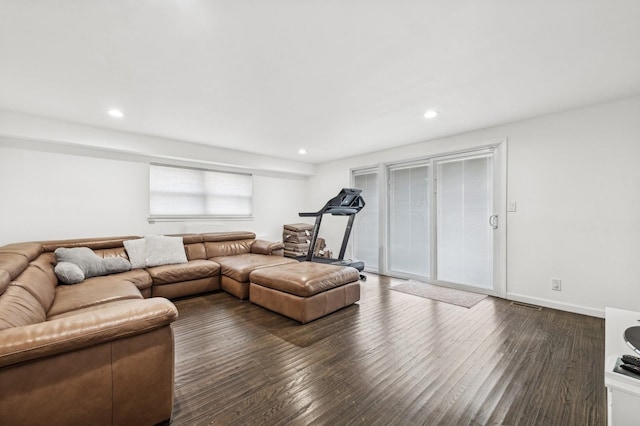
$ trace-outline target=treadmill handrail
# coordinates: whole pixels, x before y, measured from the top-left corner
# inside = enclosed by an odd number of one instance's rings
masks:
[[[316,212],[305,212],[299,213],[299,217],[316,217],[324,214],[328,214],[344,216],[357,214],[366,204],[360,194],[362,190],[354,188],[343,188],[338,195],[329,200],[321,209]]]
[[[314,217],[325,214],[340,215],[350,215],[355,214],[359,212],[359,210],[354,208],[330,208],[322,213],[322,211],[318,212],[309,212],[299,213],[299,217]]]
[[[330,208],[326,213],[334,215],[352,215],[358,213],[359,210],[358,210],[354,208]]]

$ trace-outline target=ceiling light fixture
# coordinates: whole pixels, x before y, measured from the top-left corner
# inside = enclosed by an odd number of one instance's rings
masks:
[[[428,119],[431,119],[437,117],[439,113],[437,111],[433,110],[429,110],[425,112],[424,117]]]
[[[123,118],[124,116],[123,112],[117,109],[110,109],[109,111],[108,109],[108,113],[111,117],[118,118]]]
[[[298,150],[298,153],[301,155],[305,155],[307,152],[307,150],[303,148],[302,148]]]

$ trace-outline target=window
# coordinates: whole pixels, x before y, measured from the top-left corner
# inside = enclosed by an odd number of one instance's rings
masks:
[[[247,174],[224,172],[150,164],[150,219],[180,219],[216,217],[252,217],[252,175]]]

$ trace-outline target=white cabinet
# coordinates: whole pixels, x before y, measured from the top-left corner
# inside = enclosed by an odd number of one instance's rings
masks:
[[[628,327],[640,325],[640,312],[636,312],[611,308],[606,308],[605,315],[605,384],[607,388],[608,414],[608,426],[640,426],[640,379],[621,374],[613,371],[619,357],[625,354],[635,354],[625,341],[623,336],[624,332]]]

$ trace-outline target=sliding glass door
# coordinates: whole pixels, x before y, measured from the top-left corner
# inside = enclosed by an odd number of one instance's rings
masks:
[[[498,227],[499,205],[504,204],[503,171],[499,166],[506,153],[497,146],[463,153],[436,156],[418,161],[389,164],[353,173],[353,186],[362,189],[367,204],[356,221],[354,244],[356,258],[366,260],[368,270],[375,271],[371,266],[379,264],[379,273],[402,278],[412,278],[427,282],[499,295],[504,293],[504,230]]]
[[[430,260],[431,242],[430,198],[431,184],[431,167],[426,164],[416,164],[389,168],[388,174],[389,180],[389,201],[388,205],[389,223],[389,239],[388,262],[390,272],[402,275],[429,278],[431,275],[431,264]]]
[[[355,218],[353,234],[353,240],[354,258],[364,262],[366,271],[379,272],[379,256],[380,246],[379,241],[380,219],[379,184],[379,174],[376,168],[373,170],[361,170],[353,173],[353,187],[363,190],[361,194],[366,204],[365,206]]]
[[[354,229],[354,257],[365,261],[367,270],[402,278],[411,278],[459,288],[471,288],[494,294],[503,292],[503,264],[500,260],[504,254],[504,244],[496,243],[505,237],[504,231],[498,232],[498,209],[501,184],[497,146],[459,154],[436,156],[419,161],[392,164],[353,172],[353,186],[362,189],[367,205],[357,217]],[[496,264],[500,268],[496,273]]]
[[[492,153],[482,155],[438,161],[434,162],[437,172],[436,208],[437,214],[437,273],[438,281],[461,284],[493,290],[493,248],[494,228],[497,224],[492,217],[494,213],[493,198],[493,168]]]

